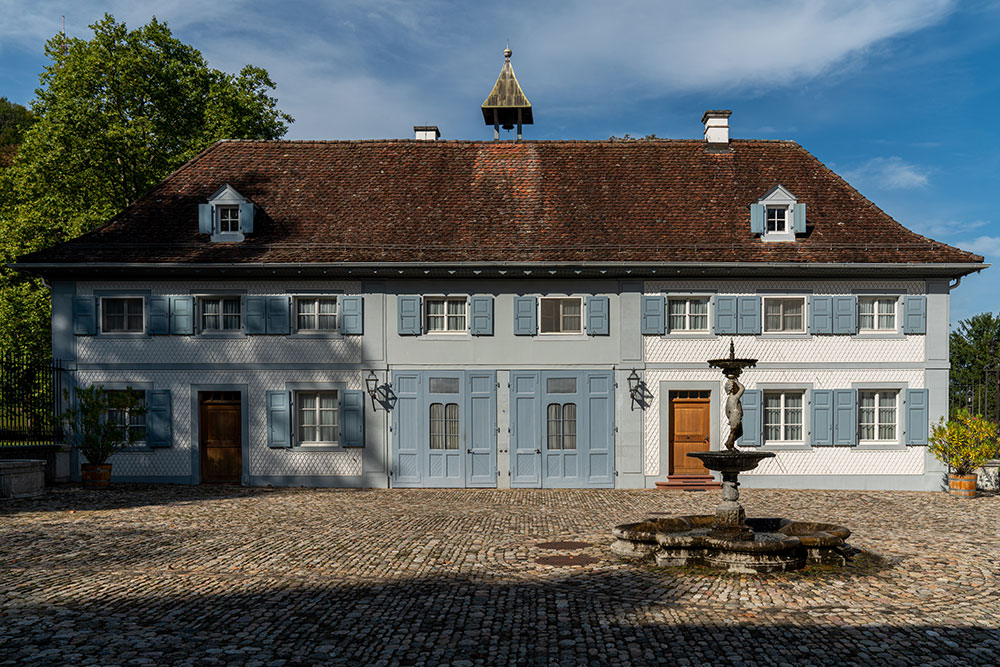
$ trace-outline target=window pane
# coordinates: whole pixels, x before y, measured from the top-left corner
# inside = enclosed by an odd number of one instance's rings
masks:
[[[454,450],[459,448],[459,406],[455,403],[450,403],[446,405],[445,420],[446,449],[450,449]]]
[[[430,449],[444,449],[444,405],[440,403],[435,403],[430,405]]]
[[[694,315],[690,316],[690,330],[697,331],[708,331],[708,316],[707,315]]]
[[[879,315],[878,322],[879,320],[879,326],[878,324],[880,330],[895,330],[895,320],[894,315]]]
[[[465,310],[466,302],[463,300],[449,300],[447,303],[447,311],[449,315],[465,315]]]
[[[569,403],[563,405],[563,449],[576,449],[576,404]]]
[[[577,383],[576,378],[548,378],[546,381],[546,389],[547,393],[575,393],[577,390]]]
[[[791,441],[795,441],[802,440],[802,427],[799,425],[786,425],[786,440]]]
[[[442,300],[429,300],[427,304],[428,310],[428,314],[433,315],[439,315],[444,314],[445,304]]]
[[[427,328],[428,326],[428,331],[441,331],[445,330],[445,317],[442,315],[432,315],[428,317]]]
[[[773,424],[769,423],[765,425],[765,439],[769,441],[781,440],[781,428],[780,424]]]
[[[669,313],[672,315],[682,315],[686,314],[687,302],[683,300],[677,299],[672,299],[668,302],[669,304]]]
[[[465,329],[465,319],[464,315],[460,316],[453,316],[449,315],[448,318],[448,331],[461,331]]]
[[[765,330],[770,331],[777,331],[781,329],[781,304],[779,300],[773,299],[768,299],[764,301],[765,319]]]
[[[553,299],[542,299],[540,307],[540,332],[544,333],[559,332],[559,311],[558,302]]]
[[[320,441],[325,442],[337,442],[337,430],[335,426],[329,425],[324,425],[319,427],[320,435]]]
[[[320,314],[335,314],[337,311],[337,301],[334,299],[320,299],[318,303],[318,309]]]
[[[697,314],[708,314],[708,299],[694,299],[689,301],[689,310],[692,315]]]
[[[860,314],[865,315],[870,315],[874,313],[875,305],[875,301],[870,299],[859,299],[859,310]]]
[[[687,329],[686,324],[686,319],[685,315],[677,315],[671,314],[669,318],[669,327],[671,331],[682,331]]]
[[[547,448],[551,450],[557,450],[562,448],[561,425],[562,410],[560,404],[549,404],[547,408]]]

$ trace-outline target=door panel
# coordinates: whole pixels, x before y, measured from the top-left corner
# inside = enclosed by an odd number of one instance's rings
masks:
[[[697,459],[686,456],[690,452],[706,451],[710,449],[710,398],[681,398],[672,396],[670,400],[670,432],[671,466],[670,474],[683,475],[706,475],[711,473]]]
[[[467,487],[495,487],[497,477],[496,448],[496,375],[491,372],[486,373],[470,372],[468,376],[469,387],[467,431],[468,435],[467,474]]]
[[[539,389],[540,373],[534,372],[516,372],[511,374],[511,487],[540,487],[542,482],[541,467],[541,414]]]
[[[585,373],[587,386],[586,409],[588,430],[587,439],[587,471],[586,486],[613,487],[614,483],[613,449],[614,441],[614,411],[613,380],[610,373]]]
[[[421,487],[421,443],[423,436],[423,408],[420,399],[420,375],[415,373],[393,373],[393,383],[396,403],[393,409],[393,487]]]
[[[581,475],[581,457],[586,456],[588,435],[587,418],[583,396],[585,388],[583,374],[574,372],[545,372],[542,379],[544,394],[542,409],[545,416],[542,450],[544,454],[543,486],[550,488],[571,488],[584,486],[584,480]]]
[[[464,376],[463,372],[426,372],[421,383],[423,389],[425,426],[423,435],[424,443],[425,474],[422,485],[426,487],[465,487],[464,463],[466,456],[466,416],[463,409],[464,395],[462,388]]]
[[[229,392],[221,393],[200,392],[200,444],[201,478],[204,483],[240,483],[242,476],[242,427],[241,402],[238,393]]]

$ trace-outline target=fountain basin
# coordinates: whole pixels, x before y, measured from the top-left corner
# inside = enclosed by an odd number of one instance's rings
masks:
[[[666,518],[651,518],[644,521],[616,526],[612,532],[616,539],[611,548],[619,556],[642,561],[653,561],[661,567],[699,565],[740,573],[772,572],[794,570],[811,563],[845,565],[844,542],[850,534],[849,529],[838,525],[793,521],[781,518],[746,519],[746,524],[753,532],[752,539],[726,539],[712,534],[716,515],[692,515]]]
[[[695,452],[688,453],[687,456],[701,460],[704,466],[710,470],[728,473],[742,472],[755,469],[762,460],[775,457],[775,452],[734,449],[730,450]]]

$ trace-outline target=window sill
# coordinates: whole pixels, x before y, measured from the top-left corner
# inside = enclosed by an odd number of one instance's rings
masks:
[[[197,339],[239,339],[246,338],[248,335],[240,331],[206,331],[193,334],[193,337]]]
[[[807,332],[767,332],[760,334],[756,334],[757,339],[810,339],[814,336]]]
[[[338,332],[332,331],[327,332],[319,331],[314,332],[298,332],[290,334],[286,334],[285,338],[289,340],[331,340],[344,338],[344,336]]]
[[[788,442],[786,443],[777,443],[767,444],[756,449],[763,451],[771,451],[775,452],[790,451],[811,451],[813,447],[803,442]]]
[[[472,338],[472,335],[467,331],[457,331],[453,332],[429,332],[421,334],[418,338],[420,340],[445,340],[468,339]]]
[[[882,332],[878,331],[864,332],[863,331],[856,334],[851,335],[851,338],[856,339],[888,340],[890,339],[901,340],[906,338],[906,336],[900,332],[894,332],[886,331]]]
[[[689,333],[681,332],[670,332],[660,336],[661,339],[680,340],[686,339],[689,340],[697,340],[716,339],[719,337],[710,332],[703,332],[693,332]]]
[[[144,332],[109,332],[105,333],[103,332],[96,335],[96,338],[101,339],[147,339],[151,337],[151,335]]]
[[[329,444],[305,445],[299,444],[291,447],[289,451],[298,452],[344,452],[349,451],[348,449],[336,444]]]
[[[901,451],[906,449],[906,446],[898,442],[868,442],[864,443],[860,443],[850,449],[855,451]]]
[[[535,340],[557,341],[580,340],[585,340],[591,337],[582,332],[577,333],[539,333],[532,337]]]
[[[245,240],[245,235],[242,233],[223,232],[225,233],[216,233],[210,236],[210,241],[214,243],[220,242],[223,243],[230,243],[241,242]]]

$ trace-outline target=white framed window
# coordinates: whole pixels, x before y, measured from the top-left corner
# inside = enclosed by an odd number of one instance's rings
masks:
[[[547,406],[547,450],[575,450],[577,445],[576,441],[577,431],[577,407],[575,403],[552,403]]]
[[[103,333],[140,333],[145,331],[144,314],[144,297],[101,297],[101,329]]]
[[[468,331],[467,316],[467,298],[429,297],[424,299],[425,317],[425,331],[429,333],[460,333]]]
[[[440,450],[458,450],[460,443],[460,428],[459,407],[458,403],[442,403],[436,402],[429,405],[429,448]]]
[[[765,233],[786,233],[789,231],[788,222],[788,206],[767,206],[765,210]]]
[[[668,329],[669,333],[684,332],[709,332],[709,297],[686,297],[682,298],[670,297],[668,301]]]
[[[302,332],[329,332],[338,330],[338,297],[300,296],[295,298],[296,330]]]
[[[583,302],[581,297],[540,297],[540,320],[539,333],[544,334],[556,333],[575,334],[582,333],[582,318]]]
[[[778,443],[803,443],[803,413],[804,391],[764,391],[763,396],[763,427],[765,444]]]
[[[897,297],[858,297],[859,325],[859,331],[884,332],[896,332],[896,323]]]
[[[242,300],[241,296],[223,297],[217,297],[207,296],[198,298],[200,317],[200,328],[201,332],[242,331]]]
[[[230,233],[240,233],[240,211],[238,205],[218,205],[216,208],[218,232],[223,234]]]
[[[898,441],[898,394],[898,390],[858,390],[858,414],[859,438],[860,442],[881,443]]]
[[[780,332],[800,333],[804,332],[805,312],[805,297],[764,297],[763,301],[764,313],[764,324],[763,331],[767,333]]]
[[[127,441],[127,432],[131,433],[133,444],[139,444],[146,441],[146,413],[138,413],[132,410],[119,408],[110,408],[107,414],[108,420],[112,423],[117,424],[122,433],[123,439]],[[145,406],[145,392],[138,390],[105,390],[107,397],[127,402],[128,394],[139,397],[140,406]]]
[[[300,391],[295,393],[294,398],[296,405],[296,441],[301,446],[330,445],[337,445],[339,440],[339,397],[337,391]]]

